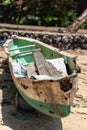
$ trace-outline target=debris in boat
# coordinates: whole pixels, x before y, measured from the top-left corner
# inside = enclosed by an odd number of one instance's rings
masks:
[[[46,60],[49,62],[56,68],[58,72],[61,76],[61,77],[65,77],[68,76],[66,66],[63,58],[55,58],[57,59]]]
[[[14,75],[16,78],[19,77],[27,77],[27,70],[22,64],[18,63],[12,62],[12,66]]]
[[[43,56],[41,52],[35,52],[34,51],[33,56],[34,54],[35,64],[37,68],[37,72],[38,70],[39,75],[45,75],[53,77],[64,77],[68,75],[67,72],[66,67],[64,61],[64,59],[63,58],[59,58],[48,60],[46,61]]]

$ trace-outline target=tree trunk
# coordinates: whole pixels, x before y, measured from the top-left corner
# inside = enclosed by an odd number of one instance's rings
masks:
[[[77,32],[80,27],[86,22],[87,22],[87,8],[77,19],[73,24],[67,27],[66,32],[70,32],[73,33]]]

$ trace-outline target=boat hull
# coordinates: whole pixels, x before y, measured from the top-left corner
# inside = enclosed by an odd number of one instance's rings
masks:
[[[26,77],[18,77],[18,78],[14,76],[14,72],[12,65],[13,62],[18,62],[23,64],[24,66],[26,63],[30,64],[28,63],[34,62],[33,54],[32,56],[31,53],[28,53],[24,54],[23,52],[23,48],[24,46],[24,52],[26,52],[27,46],[29,40],[27,37],[27,43],[25,46],[26,38],[20,37],[18,37],[20,42],[19,46],[17,46],[18,40],[17,43],[12,40],[8,40],[5,46],[5,51],[7,52],[8,56],[9,66],[12,77],[15,85],[17,89],[21,95],[29,105],[33,107],[37,110],[49,116],[60,118],[65,117],[69,115],[71,111],[71,106],[73,102],[74,97],[77,90],[77,70],[75,62],[75,58],[66,54],[67,53],[60,52],[62,53],[58,53],[58,50],[41,42],[39,42],[36,40],[31,40],[30,38],[30,42],[33,43],[33,45],[29,45],[28,47],[30,46],[34,46],[34,43],[36,44],[36,50],[38,49],[38,45],[40,49],[41,48],[43,54],[46,59],[58,58],[63,57],[68,67],[71,74],[68,76],[61,78],[57,77],[57,78],[46,79],[42,80],[36,80],[32,78]],[[23,43],[24,45],[22,48],[21,45],[22,40],[24,40]],[[16,44],[16,49],[15,47]],[[8,48],[9,45],[9,50]],[[8,52],[10,51],[11,53]]]
[[[13,80],[16,87],[18,91],[27,103],[34,108],[44,114],[49,116],[57,118],[61,118],[65,117],[69,115],[71,111],[71,106],[74,96],[76,89],[76,87],[74,90],[70,90],[67,92],[66,93],[61,91],[60,87],[58,87],[58,82],[61,82],[59,81],[55,81],[53,82],[53,86],[50,86],[50,82],[51,81],[43,81],[33,82],[29,79],[21,78],[15,78],[13,74],[11,63],[9,61],[9,66]],[[54,87],[55,90],[56,83],[58,88],[56,93],[52,96],[51,89]],[[41,99],[39,94],[42,92],[43,94],[45,89],[46,91],[46,95]],[[77,82],[77,81],[74,76],[72,79],[74,79],[71,81],[73,81],[72,83],[73,85],[76,85],[74,84],[73,83],[78,83]],[[36,97],[32,98],[31,94],[29,94],[33,92],[31,91],[35,91],[34,94],[37,95]],[[50,94],[50,98],[48,98],[49,94]],[[37,90],[33,90],[37,88],[38,88]],[[32,89],[32,90],[29,89],[33,88]],[[53,98],[56,97],[58,98]],[[42,89],[43,87],[43,91]],[[54,91],[53,89],[52,91]],[[50,90],[49,88],[50,87]],[[48,93],[48,96],[47,95]],[[59,95],[56,95],[57,94]]]
[[[45,102],[41,102],[30,98],[23,93],[19,88],[17,88],[19,92],[26,102],[31,106],[42,113],[52,117],[58,118],[62,118],[68,116],[70,114],[71,110],[71,105],[66,105],[58,104],[54,104]]]

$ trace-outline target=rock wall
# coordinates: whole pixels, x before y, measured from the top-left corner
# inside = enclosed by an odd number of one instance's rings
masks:
[[[16,30],[12,31],[8,30],[9,31],[0,31],[0,41],[5,40],[11,38],[11,36],[15,34],[21,36],[33,38],[39,40],[48,44],[55,47],[62,49],[87,49],[87,34],[71,34],[55,33],[44,32],[40,32],[34,31],[36,32],[32,31],[14,31]]]

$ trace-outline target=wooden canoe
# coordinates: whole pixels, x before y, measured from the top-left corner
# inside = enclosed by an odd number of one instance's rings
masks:
[[[69,54],[63,51],[59,51],[58,49],[48,45],[42,42],[30,38],[14,36],[12,39],[7,40],[5,44],[4,43],[4,48],[7,54],[8,54],[9,66],[12,77],[15,85],[17,89],[26,102],[31,106],[37,110],[47,115],[58,118],[65,117],[70,114],[71,110],[71,106],[73,102],[74,97],[77,90],[77,72],[78,72],[75,61],[76,57]],[[66,71],[66,75],[64,70],[63,69],[65,69]],[[58,68],[59,64],[61,66]],[[63,63],[63,67],[62,67],[62,63]],[[61,67],[63,68],[62,70]]]

